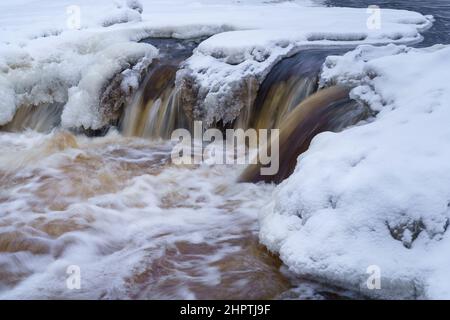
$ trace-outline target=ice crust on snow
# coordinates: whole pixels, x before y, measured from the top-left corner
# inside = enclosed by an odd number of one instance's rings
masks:
[[[103,111],[99,109],[99,95],[107,82],[117,73],[124,72],[129,74],[132,67],[145,57],[149,60],[157,54],[157,50],[150,46],[144,44],[124,42],[110,45],[107,49],[95,54],[96,63],[92,64],[81,73],[81,78],[77,86],[69,88],[68,96],[68,100],[62,115],[62,125],[65,127],[80,127],[96,129],[100,128],[106,124],[108,119],[104,119],[101,115]],[[131,78],[125,77],[126,83],[122,83],[122,88],[129,84]]]
[[[199,95],[193,103],[193,113],[202,115],[209,123],[217,120],[232,121],[244,104],[235,99],[237,92],[246,90],[248,83],[259,83],[278,60],[305,47],[331,45],[355,45],[361,43],[415,42],[421,39],[420,32],[432,25],[429,18],[413,12],[389,10],[382,10],[383,24],[381,30],[369,30],[365,24],[368,17],[365,9],[328,8],[313,6],[310,1],[271,3],[255,0],[229,2],[220,0],[214,1],[194,2],[186,0],[162,1],[153,0],[116,2],[104,0],[94,2],[85,0],[78,2],[81,15],[80,30],[68,30],[66,8],[74,4],[70,0],[41,1],[38,8],[27,0],[22,0],[12,4],[0,3],[0,21],[3,27],[0,31],[0,92],[3,98],[0,107],[0,126],[11,120],[17,108],[24,104],[37,105],[56,102],[65,104],[62,121],[63,126],[97,129],[107,124],[99,107],[101,92],[118,72],[123,72],[144,59],[151,60],[158,53],[150,44],[135,43],[147,37],[164,37],[187,38],[216,35],[202,43],[177,77],[177,83],[181,85],[187,76],[192,80]],[[253,99],[250,95],[244,105]]]
[[[72,127],[98,128],[105,124],[99,113],[99,96],[103,87],[115,74],[130,68],[146,57],[150,59],[157,55],[157,50],[151,46],[130,41],[118,33],[83,33],[76,36],[76,40],[55,38],[45,38],[29,50],[7,47],[0,51],[0,65],[3,72],[0,75],[0,90],[3,97],[0,108],[0,123],[4,124],[11,120],[17,108],[23,105],[37,105],[55,103],[66,103],[62,117],[62,124]]]
[[[377,114],[371,121],[338,133],[322,133],[314,139],[309,150],[299,157],[295,172],[276,189],[271,204],[261,214],[260,240],[274,251],[279,252],[283,261],[296,273],[332,283],[371,296],[385,298],[450,298],[447,270],[450,266],[450,258],[446,253],[450,245],[448,229],[450,214],[450,141],[449,76],[450,47],[441,45],[423,49],[415,49],[402,46],[391,45],[383,47],[362,46],[340,57],[328,57],[322,76],[322,85],[341,84],[355,86],[351,94],[356,99],[368,104]],[[381,270],[381,290],[368,290],[366,283],[369,278],[367,268],[374,265]]]

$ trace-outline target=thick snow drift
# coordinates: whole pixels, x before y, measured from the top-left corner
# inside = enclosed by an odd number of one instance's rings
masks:
[[[33,1],[23,0],[8,4],[0,4],[0,91],[2,98],[0,109],[0,125],[9,122],[18,108],[23,105],[43,105],[55,103],[65,104],[62,120],[63,126],[99,129],[109,121],[99,109],[100,96],[115,74],[131,69],[139,62],[150,63],[156,52],[152,45],[135,43],[147,37],[166,37],[187,38],[216,35],[202,43],[178,77],[178,84],[190,102],[186,107],[209,122],[220,119],[228,121],[235,117],[243,104],[252,102],[252,94],[243,95],[250,85],[258,85],[273,65],[283,57],[305,47],[331,45],[356,45],[362,43],[415,42],[421,40],[420,32],[431,25],[430,18],[413,12],[388,10],[381,11],[381,28],[372,30],[367,25],[367,20],[370,16],[365,9],[327,8],[313,6],[307,1],[272,3],[256,0],[230,2],[221,0],[198,2],[184,0],[162,1],[151,0],[143,1],[78,1],[76,7],[70,0],[54,1],[41,1],[38,6]],[[186,82],[194,84],[187,87]]]
[[[309,150],[299,157],[296,172],[277,188],[272,202],[261,216],[261,239],[271,250],[279,252],[283,261],[296,273],[327,281],[376,297],[391,298],[449,298],[450,240],[447,230],[450,216],[450,76],[450,46],[437,46],[426,49],[415,49],[392,45],[385,47],[362,46],[341,57],[328,57],[322,76],[323,84],[340,83],[356,86],[352,92],[353,97],[366,103],[377,113],[373,121],[346,130],[340,133],[322,133],[315,138]],[[369,290],[366,283],[370,275],[366,273],[368,266],[379,266],[381,273],[381,289]]]

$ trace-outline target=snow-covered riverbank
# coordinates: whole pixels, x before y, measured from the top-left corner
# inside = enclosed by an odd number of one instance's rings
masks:
[[[299,157],[296,172],[277,188],[273,201],[262,216],[261,240],[273,250],[279,252],[283,261],[297,273],[353,289],[374,297],[391,298],[450,298],[449,280],[447,271],[450,266],[450,258],[447,254],[450,243],[447,228],[450,220],[450,130],[448,124],[450,120],[450,92],[449,88],[450,48],[446,46],[418,49],[392,45],[384,47],[363,46],[341,57],[328,57],[322,76],[323,84],[339,83],[356,86],[351,93],[353,97],[368,104],[378,114],[368,123],[337,133],[324,133],[316,136],[309,150]],[[374,265],[381,271],[381,290],[368,290],[366,282],[369,277],[367,268]]]

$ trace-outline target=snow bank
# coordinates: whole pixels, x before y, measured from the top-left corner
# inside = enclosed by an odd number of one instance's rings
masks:
[[[144,58],[149,61],[157,54],[157,50],[150,45],[132,42],[123,34],[117,33],[84,33],[68,34],[54,38],[45,38],[38,42],[23,48],[11,45],[0,49],[0,89],[3,98],[0,107],[0,124],[9,123],[18,107],[26,105],[39,105],[55,103],[66,104],[62,118],[63,125],[90,128],[97,128],[102,127],[107,119],[102,119],[99,108],[99,99],[101,91],[107,83],[115,74],[131,68]]]
[[[279,252],[282,259],[291,269],[299,274],[326,281],[376,297],[389,298],[450,298],[448,271],[450,267],[450,237],[447,231],[450,215],[450,110],[449,72],[450,46],[437,46],[426,49],[415,49],[391,45],[386,47],[362,46],[341,57],[328,57],[322,76],[322,85],[338,83],[356,86],[351,93],[353,97],[366,103],[377,113],[373,121],[338,133],[322,133],[315,138],[309,150],[300,156],[295,173],[277,188],[272,201],[261,216],[260,240],[272,250]],[[369,266],[378,266],[381,272],[381,290],[369,290],[366,284],[370,274],[366,273]]]
[[[187,38],[216,35],[202,43],[180,74],[177,81],[180,89],[186,92],[185,107],[197,115],[204,116],[210,122],[221,119],[229,122],[238,114],[243,105],[251,103],[257,90],[247,90],[250,86],[255,89],[273,65],[283,57],[294,53],[303,47],[338,45],[356,45],[361,43],[415,42],[421,40],[420,32],[431,25],[430,18],[417,13],[405,11],[383,10],[381,30],[369,30],[367,26],[368,15],[365,9],[325,8],[312,6],[310,1],[269,3],[259,0],[236,1],[230,2],[221,0],[198,2],[184,0],[162,1],[153,0],[141,1],[78,1],[76,6],[69,0],[53,1],[47,0],[40,2],[38,6],[30,0],[23,0],[10,4],[0,3],[0,91],[4,98],[0,106],[0,125],[10,121],[17,108],[25,104],[39,105],[56,102],[65,104],[62,122],[65,127],[82,127],[96,129],[107,123],[99,104],[103,90],[114,75],[132,67],[139,61],[150,61],[157,53],[151,45],[135,43],[147,37],[164,37]]]

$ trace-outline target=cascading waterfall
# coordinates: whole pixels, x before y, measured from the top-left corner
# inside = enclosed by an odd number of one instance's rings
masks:
[[[343,50],[306,50],[283,60],[274,67],[260,86],[256,100],[250,110],[244,110],[235,122],[235,127],[261,129],[280,129],[279,172],[275,175],[261,176],[259,165],[249,165],[238,181],[245,182],[255,182],[262,181],[279,183],[288,177],[295,168],[298,156],[307,150],[312,139],[318,134],[325,131],[337,132],[368,117],[370,113],[367,107],[349,98],[349,88],[335,87],[319,90],[318,85],[320,72],[326,57],[330,55],[341,54]]]
[[[344,53],[343,49],[312,49],[302,51],[281,61],[273,67],[259,88],[248,88],[248,90],[258,90],[254,103],[247,103],[250,107],[242,111],[234,122],[225,127],[264,129],[281,128],[280,170],[276,176],[258,176],[258,166],[250,165],[240,177],[240,181],[253,182],[262,181],[279,183],[291,174],[295,166],[298,155],[306,151],[313,137],[322,131],[337,131],[354,124],[368,116],[368,110],[347,97],[340,96],[344,90],[318,90],[319,75],[326,56]],[[175,83],[176,73],[184,62],[203,39],[182,40],[169,38],[150,38],[144,41],[153,45],[159,49],[160,56],[152,62],[138,90],[131,99],[129,104],[124,106],[117,122],[118,128],[122,135],[154,139],[169,139],[172,132],[179,128],[192,129],[192,123],[185,113],[180,102],[180,93],[176,91]],[[20,107],[11,122],[0,128],[5,131],[19,132],[29,128],[39,132],[49,132],[60,124],[63,105],[55,103],[51,105]],[[101,130],[93,135],[103,135],[108,130]],[[316,95],[315,99],[308,100],[307,98]],[[214,125],[223,129],[219,123]],[[89,133],[87,129],[79,132]]]
[[[150,39],[146,41],[159,48],[161,54],[160,58],[153,62],[139,90],[135,95],[130,105],[125,108],[119,122],[119,130],[126,136],[135,136],[149,138],[159,138],[168,139],[174,130],[180,128],[191,129],[192,125],[180,103],[180,97],[175,87],[175,81],[176,73],[184,60],[188,58],[199,41],[193,40],[178,40],[167,38],[169,39]],[[257,90],[256,100],[252,103],[246,103],[252,107],[242,111],[232,124],[225,127],[264,129],[279,128],[291,112],[306,98],[317,91],[319,74],[323,63],[326,57],[331,54],[339,54],[345,51],[335,49],[319,50],[312,49],[303,51],[291,57],[284,59],[271,70],[259,88],[248,88],[248,90]],[[215,124],[219,129],[221,124]]]
[[[325,131],[330,131],[337,132],[360,121],[369,117],[370,113],[367,107],[349,98],[349,89],[344,87],[336,86],[320,90],[306,99],[298,105],[280,125],[279,146],[280,144],[279,157],[279,169],[277,174],[272,176],[265,176],[260,174],[259,165],[250,165],[240,177],[240,182],[255,182],[262,181],[279,183],[291,175],[294,170],[297,163],[297,157],[308,149],[312,139],[318,134]]]
[[[239,166],[177,166],[171,162],[172,143],[165,141],[154,141],[169,138],[172,131],[178,128],[191,129],[190,121],[185,114],[175,87],[176,73],[198,44],[198,40],[152,39],[147,41],[160,49],[161,56],[152,62],[139,88],[126,105],[117,104],[117,118],[110,122],[117,125],[120,135],[103,128],[95,132],[57,130],[49,134],[40,134],[30,131],[23,133],[2,133],[0,139],[0,206],[0,256],[6,257],[0,262],[0,296],[17,297],[26,292],[31,298],[44,294],[49,298],[218,298],[264,299],[298,297],[297,288],[304,286],[315,296],[333,298],[346,293],[294,278],[280,269],[281,261],[258,243],[257,213],[273,192],[273,184],[237,184],[241,171]],[[289,175],[295,166],[298,155],[306,150],[313,136],[325,130],[339,130],[363,118],[364,108],[348,98],[348,89],[338,87],[316,90],[322,63],[327,55],[338,53],[333,50],[306,50],[282,61],[274,67],[260,86],[251,86],[247,90],[257,90],[256,100],[227,128],[281,128],[280,173],[269,178],[258,176],[255,166],[249,166],[239,180],[251,182],[280,182]],[[64,106],[55,104],[48,106],[20,107],[11,122],[0,129],[6,131],[23,131],[27,128],[47,133],[60,125],[61,113]],[[54,273],[41,270],[58,269],[61,264],[60,256],[74,264],[81,263],[88,291],[68,291],[61,287],[65,282],[65,271]],[[83,134],[105,136],[92,139]],[[80,252],[86,253],[80,263]],[[27,282],[30,278],[39,280]]]
[[[189,128],[190,124],[180,106],[178,95],[175,89],[175,75],[181,63],[189,57],[202,38],[197,39],[181,40],[169,38],[150,38],[142,41],[153,45],[159,49],[160,56],[152,62],[139,89],[132,98],[129,104],[123,106],[118,120],[114,120],[113,123],[118,123],[119,130],[126,136],[136,136],[148,138],[168,138],[173,130],[177,128]],[[39,132],[46,133],[61,125],[61,116],[63,112],[65,102],[48,104],[20,106],[10,122],[0,127],[0,131],[19,132],[29,129]],[[97,130],[91,130],[87,128],[74,128],[73,131],[89,135],[103,135],[108,131],[108,127]]]
[[[235,127],[243,128],[266,129],[280,128],[287,115],[306,98],[317,91],[320,71],[326,56],[333,54],[339,54],[344,52],[341,50],[334,50],[330,49],[326,50],[311,50],[302,51],[291,57],[284,59],[274,66],[265,79],[259,88],[257,96],[250,111],[244,110],[235,122]]]
[[[172,131],[178,128],[183,128],[190,129],[190,123],[184,115],[178,94],[175,87],[175,77],[181,63],[191,55],[193,50],[200,40],[179,40],[168,38],[163,38],[159,39],[148,39],[147,42],[158,48],[160,52],[159,58],[153,62],[139,90],[134,97],[130,105],[126,107],[119,121],[119,129],[126,136],[136,136],[148,138],[169,138]]]
[[[22,106],[18,108],[12,120],[8,123],[0,127],[0,131],[19,132],[29,129],[39,132],[46,133],[50,132],[52,129],[60,125],[64,104],[62,103],[55,103],[51,104],[45,104],[37,106]]]

